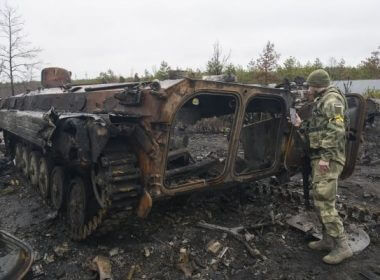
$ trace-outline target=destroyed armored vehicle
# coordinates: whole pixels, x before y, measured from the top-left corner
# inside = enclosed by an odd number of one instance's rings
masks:
[[[368,98],[366,99],[367,115],[366,122],[370,124],[373,124],[375,120],[375,117],[379,117],[380,115],[380,99]]]
[[[201,80],[183,79],[160,81],[110,84],[76,85],[70,84],[70,72],[59,68],[50,68],[42,70],[42,89],[0,100],[0,127],[3,131],[7,153],[14,158],[16,165],[52,207],[65,213],[69,231],[72,238],[78,240],[84,239],[97,229],[104,220],[126,216],[134,213],[141,217],[147,216],[154,201],[192,192],[207,190],[217,190],[227,186],[236,187],[237,183],[248,182],[275,175],[283,178],[300,170],[302,163],[302,151],[297,143],[297,133],[288,122],[289,110],[294,104],[294,98],[289,90]],[[348,177],[352,173],[359,145],[361,130],[363,126],[365,105],[361,95],[348,95],[351,128],[348,149],[348,159],[343,176]],[[304,110],[300,110],[301,117],[307,117],[310,107],[306,106]]]

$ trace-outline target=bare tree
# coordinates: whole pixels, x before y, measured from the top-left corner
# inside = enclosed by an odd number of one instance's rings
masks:
[[[213,75],[219,75],[223,73],[226,68],[231,55],[231,50],[227,55],[223,55],[223,51],[218,41],[217,40],[213,46],[213,50],[214,48],[213,54],[209,61],[207,63],[207,70],[208,74]]]
[[[36,59],[41,49],[29,46],[32,44],[25,40],[26,37],[23,31],[24,27],[24,22],[16,9],[6,4],[3,9],[0,10],[0,36],[4,42],[0,46],[0,58],[3,63],[2,73],[10,81],[12,97],[15,93],[15,89],[14,84],[16,80],[22,80],[31,76],[33,76],[30,71],[36,68],[41,62]]]

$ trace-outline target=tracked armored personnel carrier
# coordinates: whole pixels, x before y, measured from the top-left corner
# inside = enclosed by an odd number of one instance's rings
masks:
[[[4,99],[0,103],[0,127],[3,131],[7,153],[13,157],[16,165],[52,207],[65,213],[69,231],[72,238],[78,240],[84,239],[92,233],[106,220],[135,214],[146,218],[154,201],[186,193],[210,189],[215,190],[241,182],[247,182],[274,175],[281,177],[297,172],[302,164],[302,151],[297,143],[296,132],[288,122],[289,110],[294,104],[294,97],[288,90],[211,81],[184,79],[162,81],[92,85],[70,85],[70,72],[59,68],[49,68],[42,71],[42,89]],[[352,137],[348,141],[348,158],[343,177],[349,176],[354,166],[364,119],[364,101],[359,95],[349,95]],[[307,106],[299,113],[306,118],[309,111]]]

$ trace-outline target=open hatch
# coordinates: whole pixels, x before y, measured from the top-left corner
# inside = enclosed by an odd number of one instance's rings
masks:
[[[256,96],[249,100],[246,107],[243,123],[239,139],[239,143],[235,163],[235,173],[240,176],[249,175],[255,177],[263,174],[267,175],[277,171],[280,161],[281,148],[283,141],[283,121],[286,114],[286,105],[281,97],[269,96]]]
[[[169,147],[165,176],[165,185],[169,188],[174,188],[187,183],[196,182],[200,180],[209,181],[218,178],[223,174],[229,156],[230,135],[235,119],[237,103],[237,97],[231,94],[221,94],[199,93],[185,102],[177,112],[171,128]]]

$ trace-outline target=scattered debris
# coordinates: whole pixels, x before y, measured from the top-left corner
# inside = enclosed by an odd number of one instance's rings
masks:
[[[11,179],[10,184],[10,185],[15,186],[19,186],[20,184],[18,179]]]
[[[367,192],[363,192],[363,198],[371,198],[372,196],[373,195]]]
[[[218,258],[221,259],[223,258],[228,249],[228,247],[224,247],[222,251],[219,253]]]
[[[240,232],[244,230],[246,228],[242,226],[231,228],[224,227],[203,222],[198,222],[197,226],[207,229],[215,230],[228,233],[229,234],[237,240],[241,242],[246,248],[249,254],[253,257],[258,257],[264,260],[268,259],[263,255],[261,253],[255,246],[253,243],[248,243],[240,234]]]
[[[248,232],[246,232],[244,236],[246,241],[249,242],[254,239],[255,235]]]
[[[222,260],[224,256],[228,249],[228,247],[224,247],[220,252],[215,260],[215,258],[213,258],[210,263],[210,264],[213,269],[213,270],[217,270],[219,264]],[[229,266],[229,264],[225,265],[228,266]],[[225,263],[224,261],[223,263]]]
[[[60,257],[64,256],[69,250],[69,247],[67,242],[63,242],[65,243],[62,243],[62,245],[56,246],[54,249],[55,254]]]
[[[44,275],[45,273],[41,264],[35,264],[37,265],[33,265],[32,270],[33,278],[34,278]]]
[[[366,279],[371,280],[376,280],[380,279],[380,277],[377,275],[369,271],[365,271],[367,272],[359,272],[359,276],[360,275]]]
[[[369,163],[369,165],[373,165],[372,166],[380,164],[380,159],[376,160],[375,160]]]
[[[130,269],[126,278],[126,280],[132,280],[134,275],[136,272],[139,273],[141,272],[141,269],[139,265],[132,265]]]
[[[309,234],[318,239],[322,239],[322,227],[317,216],[316,212],[303,212],[296,215],[294,215],[287,219],[287,223],[291,226]],[[348,239],[348,243],[354,253],[358,253],[365,249],[370,243],[370,238],[366,232],[362,229],[352,224],[345,228]]]
[[[181,248],[180,251],[179,260],[177,264],[177,268],[181,270],[185,275],[186,278],[190,278],[192,276],[193,268],[191,265],[191,263],[189,261],[189,254],[186,248]]]
[[[45,218],[44,221],[45,222],[52,222],[57,219],[58,215],[58,211],[53,211],[49,213],[48,213]]]
[[[43,259],[46,264],[50,264],[50,263],[54,262],[55,258],[54,259],[54,254],[51,254],[45,253],[44,257],[43,258]]]
[[[111,249],[109,253],[110,257],[112,257],[118,255],[120,252],[119,248],[115,248]]]
[[[16,192],[16,189],[14,187],[10,186],[9,186],[1,190],[0,191],[0,195],[7,195],[12,194]]]
[[[147,259],[151,254],[151,253],[149,249],[150,248],[144,247],[144,255]]]
[[[220,249],[222,246],[220,242],[219,241],[211,240],[207,245],[207,251],[214,253],[212,254],[217,254]]]
[[[111,264],[109,259],[103,256],[96,256],[92,261],[90,265],[90,269],[97,272],[99,276],[99,280],[110,280],[112,279],[111,270]]]

